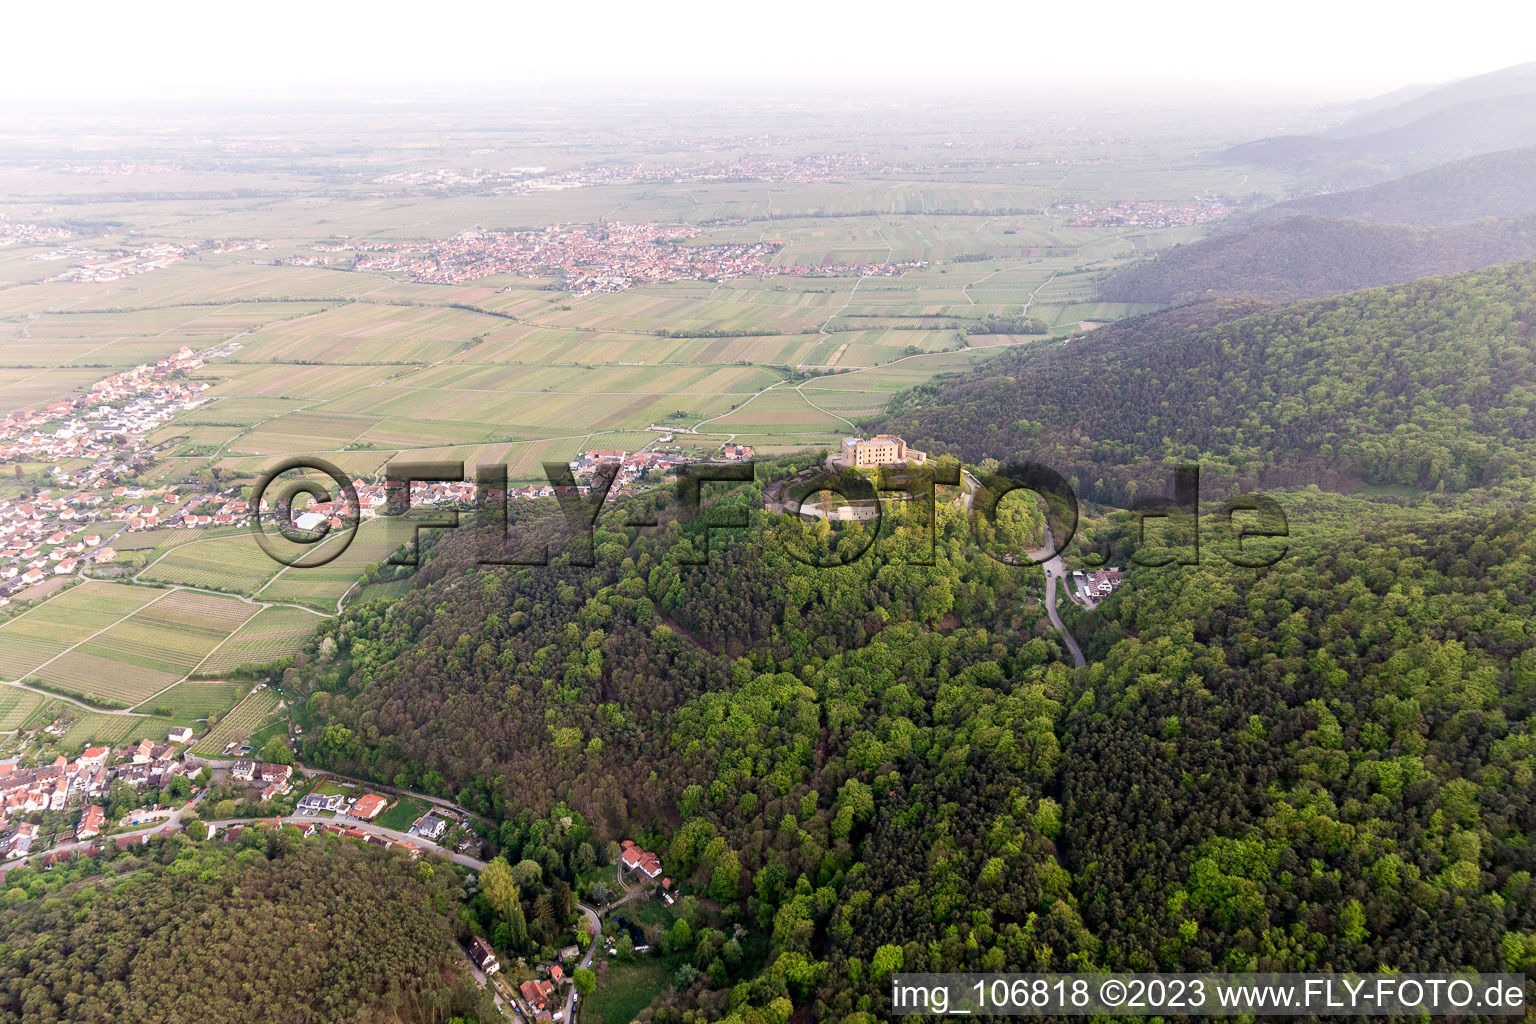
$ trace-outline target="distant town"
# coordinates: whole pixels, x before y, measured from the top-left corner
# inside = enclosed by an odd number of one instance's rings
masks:
[[[359,271],[400,273],[419,283],[455,285],[499,274],[527,277],[557,277],[574,298],[591,294],[619,292],[638,285],[677,281],[715,281],[786,274],[805,276],[888,276],[927,265],[927,261],[848,263],[825,260],[814,266],[774,264],[770,261],[784,247],[782,242],[688,244],[701,229],[647,222],[631,224],[613,222],[585,225],[560,224],[533,231],[466,231],[452,237],[420,243],[341,240],[314,244],[311,249],[320,256],[297,255],[271,261],[281,265],[331,266],[331,256],[350,254],[350,266]]]

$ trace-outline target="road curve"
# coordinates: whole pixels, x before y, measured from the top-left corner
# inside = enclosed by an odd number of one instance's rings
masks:
[[[1049,619],[1060,634],[1077,668],[1085,668],[1086,662],[1078,644],[1060,617],[1056,605],[1056,592],[1058,579],[1065,580],[1066,572],[1059,553],[1042,563],[1045,573],[1045,604]],[[1055,546],[1048,523],[1044,529],[1045,551],[1053,550]]]
[[[1046,567],[1046,608],[1050,621],[1059,632],[1077,668],[1085,667],[1086,661],[1076,641],[1061,619],[1056,607],[1056,587],[1058,578],[1062,573],[1059,558],[1050,560],[1056,564],[1056,570],[1052,570],[1049,562]]]

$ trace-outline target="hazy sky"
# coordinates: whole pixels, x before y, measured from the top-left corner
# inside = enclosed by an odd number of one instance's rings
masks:
[[[627,3],[501,0],[493,3],[266,1],[251,3],[36,3],[14,0],[0,16],[9,45],[0,67],[0,97],[10,101],[185,96],[333,93],[399,98],[427,92],[445,94],[484,86],[637,89],[677,86],[884,90],[896,87],[980,92],[1003,85],[1138,96],[1208,90],[1218,99],[1252,91],[1309,101],[1362,98],[1412,83],[1443,81],[1536,59],[1536,4],[1512,0],[1435,3],[1296,0],[1274,3],[1091,0],[1087,3],[929,1],[923,4],[785,0],[769,3]]]

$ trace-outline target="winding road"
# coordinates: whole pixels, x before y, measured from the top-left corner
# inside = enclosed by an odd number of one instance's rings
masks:
[[[1059,632],[1077,668],[1085,667],[1086,661],[1077,642],[1060,617],[1056,605],[1056,592],[1058,580],[1065,580],[1067,574],[1059,554],[1041,563],[1045,572],[1045,604],[1048,616],[1052,624]],[[1044,528],[1045,550],[1054,550],[1055,545],[1048,523]]]
[[[1040,563],[1045,571],[1045,606],[1050,621],[1060,634],[1077,668],[1085,667],[1086,661],[1077,642],[1060,617],[1056,605],[1056,592],[1058,580],[1066,581],[1067,573],[1059,554]],[[980,481],[967,470],[963,470],[963,482],[964,486],[963,505],[968,511],[973,508],[975,492],[981,487]],[[1054,550],[1055,546],[1048,522],[1044,527],[1044,551]],[[1069,590],[1070,597],[1070,583],[1065,583]]]

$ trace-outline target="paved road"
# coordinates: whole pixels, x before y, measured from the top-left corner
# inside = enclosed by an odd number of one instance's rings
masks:
[[[429,852],[444,856],[458,864],[478,870],[485,868],[484,861],[450,850],[420,836],[379,826],[344,816],[332,818],[327,816],[295,815],[281,817],[282,824],[332,824],[352,828],[383,837],[413,843]],[[220,828],[230,825],[270,820],[270,815],[257,818],[245,817],[213,820],[207,823]]]
[[[1059,632],[1072,657],[1076,667],[1081,668],[1086,665],[1085,659],[1076,641],[1060,617],[1056,605],[1056,592],[1058,580],[1065,580],[1067,574],[1059,554],[1043,563],[1046,578],[1045,603],[1048,616],[1052,624]],[[1055,546],[1049,525],[1044,527],[1045,551],[1053,550]],[[1064,583],[1069,589],[1071,583]]]
[[[597,910],[585,904],[578,903],[579,909],[587,916],[592,932],[592,940],[576,969],[588,969],[601,943],[601,923]],[[566,997],[563,1009],[563,1021],[567,1024],[571,1024],[576,995],[573,978],[572,985]]]
[[[142,828],[126,832],[114,834],[103,838],[114,840],[149,835],[162,832],[180,830],[182,817],[200,802],[208,790],[204,789],[195,794],[189,802],[176,810],[167,818]],[[100,838],[82,842],[69,841],[45,849],[35,850],[27,857],[0,863],[0,879],[11,869],[24,865],[33,858],[46,853],[88,849],[96,846]]]

